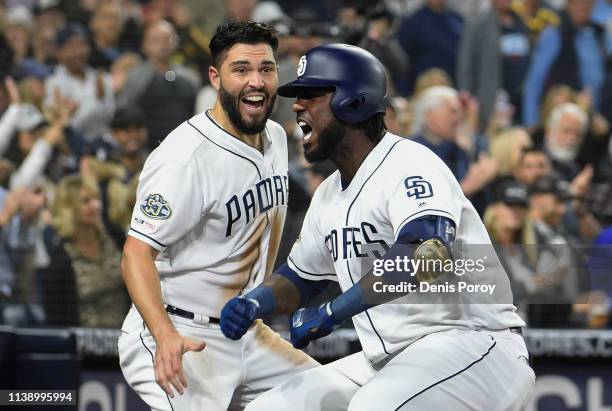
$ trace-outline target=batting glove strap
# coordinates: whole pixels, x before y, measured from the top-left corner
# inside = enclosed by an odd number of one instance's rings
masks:
[[[295,348],[303,348],[307,346],[310,341],[323,337],[331,333],[338,325],[334,319],[330,303],[326,303],[317,308],[303,308],[298,310],[292,315],[291,322],[291,341]]]

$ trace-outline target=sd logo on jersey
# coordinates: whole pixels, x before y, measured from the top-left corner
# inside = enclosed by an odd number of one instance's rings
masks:
[[[431,184],[420,176],[410,176],[405,179],[404,184],[407,191],[407,197],[414,197],[417,199],[432,197],[433,196],[433,192]]]
[[[151,218],[160,220],[164,220],[168,219],[172,215],[172,211],[167,201],[159,194],[150,194],[140,203],[140,209],[146,216]]]

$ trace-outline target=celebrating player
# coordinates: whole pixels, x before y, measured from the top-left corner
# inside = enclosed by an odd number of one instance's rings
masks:
[[[426,147],[386,132],[383,119],[386,107],[386,80],[383,66],[373,55],[359,48],[340,44],[317,46],[300,59],[297,79],[279,88],[280,96],[297,97],[293,109],[303,133],[304,154],[309,161],[332,160],[339,168],[317,189],[287,263],[248,294],[230,300],[221,312],[221,329],[228,338],[239,339],[253,320],[271,312],[292,313],[291,338],[295,347],[304,347],[312,340],[328,334],[342,322],[351,318],[364,351],[324,366],[305,371],[258,398],[247,407],[248,411],[293,410],[517,410],[526,402],[535,380],[521,332],[524,325],[512,304],[508,278],[496,256],[480,218],[446,165]],[[296,309],[307,304],[330,281],[338,281],[344,293],[318,308]],[[405,258],[415,262],[452,262],[450,274],[439,268],[417,268],[402,274],[397,264]],[[414,295],[388,293],[373,297],[384,286],[399,286],[403,277],[407,289],[417,290]],[[456,289],[465,283],[473,290],[496,290],[493,296],[480,296]],[[478,257],[470,272],[467,264],[458,265],[467,256]],[[400,297],[419,303],[379,304]],[[385,272],[375,274],[371,267],[383,267]],[[375,256],[374,266],[363,261]]]
[[[217,411],[242,408],[253,398],[296,373],[317,365],[315,361],[283,340],[262,323],[257,321],[241,341],[229,341],[219,330],[219,311],[228,300],[259,285],[272,270],[284,221],[288,197],[287,176],[288,167],[286,135],[281,127],[268,119],[274,104],[278,82],[275,54],[278,42],[273,29],[250,21],[220,25],[210,43],[214,66],[209,69],[210,82],[219,93],[213,109],[195,116],[178,126],[147,159],[140,177],[135,206],[122,260],[123,277],[134,304],[124,322],[119,343],[120,362],[125,379],[153,410],[198,410]]]

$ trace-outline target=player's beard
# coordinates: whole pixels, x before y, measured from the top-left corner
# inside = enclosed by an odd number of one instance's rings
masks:
[[[338,121],[335,120],[320,133],[316,147],[311,151],[307,151],[311,143],[307,143],[305,146],[304,154],[307,161],[311,163],[315,162],[324,161],[330,158],[334,153],[339,144],[345,136],[346,130],[345,126],[341,125]]]
[[[230,120],[239,132],[248,135],[252,135],[260,133],[264,130],[265,126],[274,106],[276,95],[271,96],[264,90],[256,90],[265,94],[266,99],[264,104],[267,104],[265,115],[260,119],[252,121],[248,121],[243,118],[240,111],[241,96],[235,97],[220,85],[220,100],[222,107],[227,114]]]

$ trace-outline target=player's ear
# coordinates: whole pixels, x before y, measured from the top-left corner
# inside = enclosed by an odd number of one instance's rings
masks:
[[[208,72],[210,83],[213,87],[215,90],[219,91],[220,85],[220,74],[218,70],[213,66],[209,66]]]

